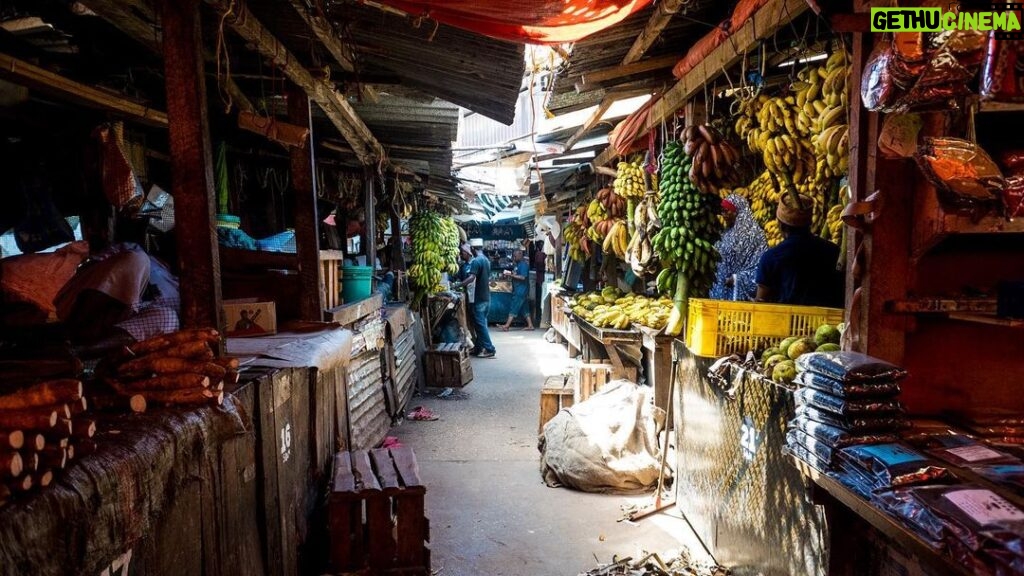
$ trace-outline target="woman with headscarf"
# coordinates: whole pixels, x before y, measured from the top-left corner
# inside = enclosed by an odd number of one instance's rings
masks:
[[[710,298],[721,300],[749,301],[754,299],[757,290],[756,273],[760,257],[768,248],[764,232],[756,222],[746,200],[736,195],[731,195],[722,202],[722,214],[726,224],[726,228],[716,246],[721,258],[716,274],[716,279],[710,293]]]

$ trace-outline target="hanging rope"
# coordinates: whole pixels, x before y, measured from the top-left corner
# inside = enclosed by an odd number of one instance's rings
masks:
[[[226,82],[230,81],[230,58],[228,54],[226,38],[224,30],[228,18],[235,16],[235,0],[231,0],[227,8],[222,15],[219,22],[215,54],[216,68],[216,74],[218,93],[225,108],[225,113],[230,113],[233,105],[233,100],[230,93],[225,86]],[[222,71],[222,61],[223,63],[223,74]]]

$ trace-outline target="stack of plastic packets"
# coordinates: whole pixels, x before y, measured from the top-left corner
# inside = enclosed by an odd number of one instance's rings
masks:
[[[823,472],[839,471],[838,451],[849,446],[888,443],[898,441],[897,432],[907,426],[903,407],[897,398],[900,392],[898,381],[906,376],[906,372],[897,366],[866,355],[854,352],[824,352],[801,355],[797,361],[798,374],[795,382],[799,389],[795,392],[796,416],[791,422],[787,435],[787,445],[792,454]]]

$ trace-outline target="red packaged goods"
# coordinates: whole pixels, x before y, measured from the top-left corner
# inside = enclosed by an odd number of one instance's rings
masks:
[[[1019,175],[1013,175],[1006,178],[1006,186],[1004,187],[1002,196],[1004,207],[1006,218],[1015,218],[1024,216],[1024,174]]]
[[[1002,40],[996,39],[994,31],[990,33],[984,56],[979,92],[983,100],[1006,102],[1024,102],[1024,53],[1024,41],[1018,40]]]
[[[966,140],[954,138],[925,138],[924,144],[920,146],[915,157],[924,174],[940,193],[939,198],[948,208],[976,210],[992,208],[1001,197],[1005,180],[999,168],[989,155],[976,144]]]

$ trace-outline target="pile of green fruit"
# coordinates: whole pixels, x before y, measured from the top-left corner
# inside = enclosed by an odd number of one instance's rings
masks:
[[[814,337],[804,337],[792,336],[781,341],[777,346],[766,349],[761,356],[763,375],[777,382],[788,384],[796,378],[796,370],[795,361],[804,354],[816,352],[838,351],[841,332],[839,327],[823,323],[816,331]]]
[[[701,193],[687,175],[693,163],[677,140],[666,144],[662,165],[661,196],[658,206],[658,216],[663,228],[652,238],[652,244],[664,267],[657,279],[658,291],[673,293],[675,308],[666,328],[666,335],[677,335],[681,330],[688,298],[705,296],[712,285],[720,256],[714,246],[721,234],[721,223],[718,217],[722,200],[716,195]]]
[[[451,218],[445,217],[435,212],[427,210],[415,213],[410,220],[410,229],[413,251],[412,265],[408,268],[408,277],[417,302],[425,295],[441,291],[442,272],[453,274],[458,272],[459,241],[460,236],[458,227]]]

